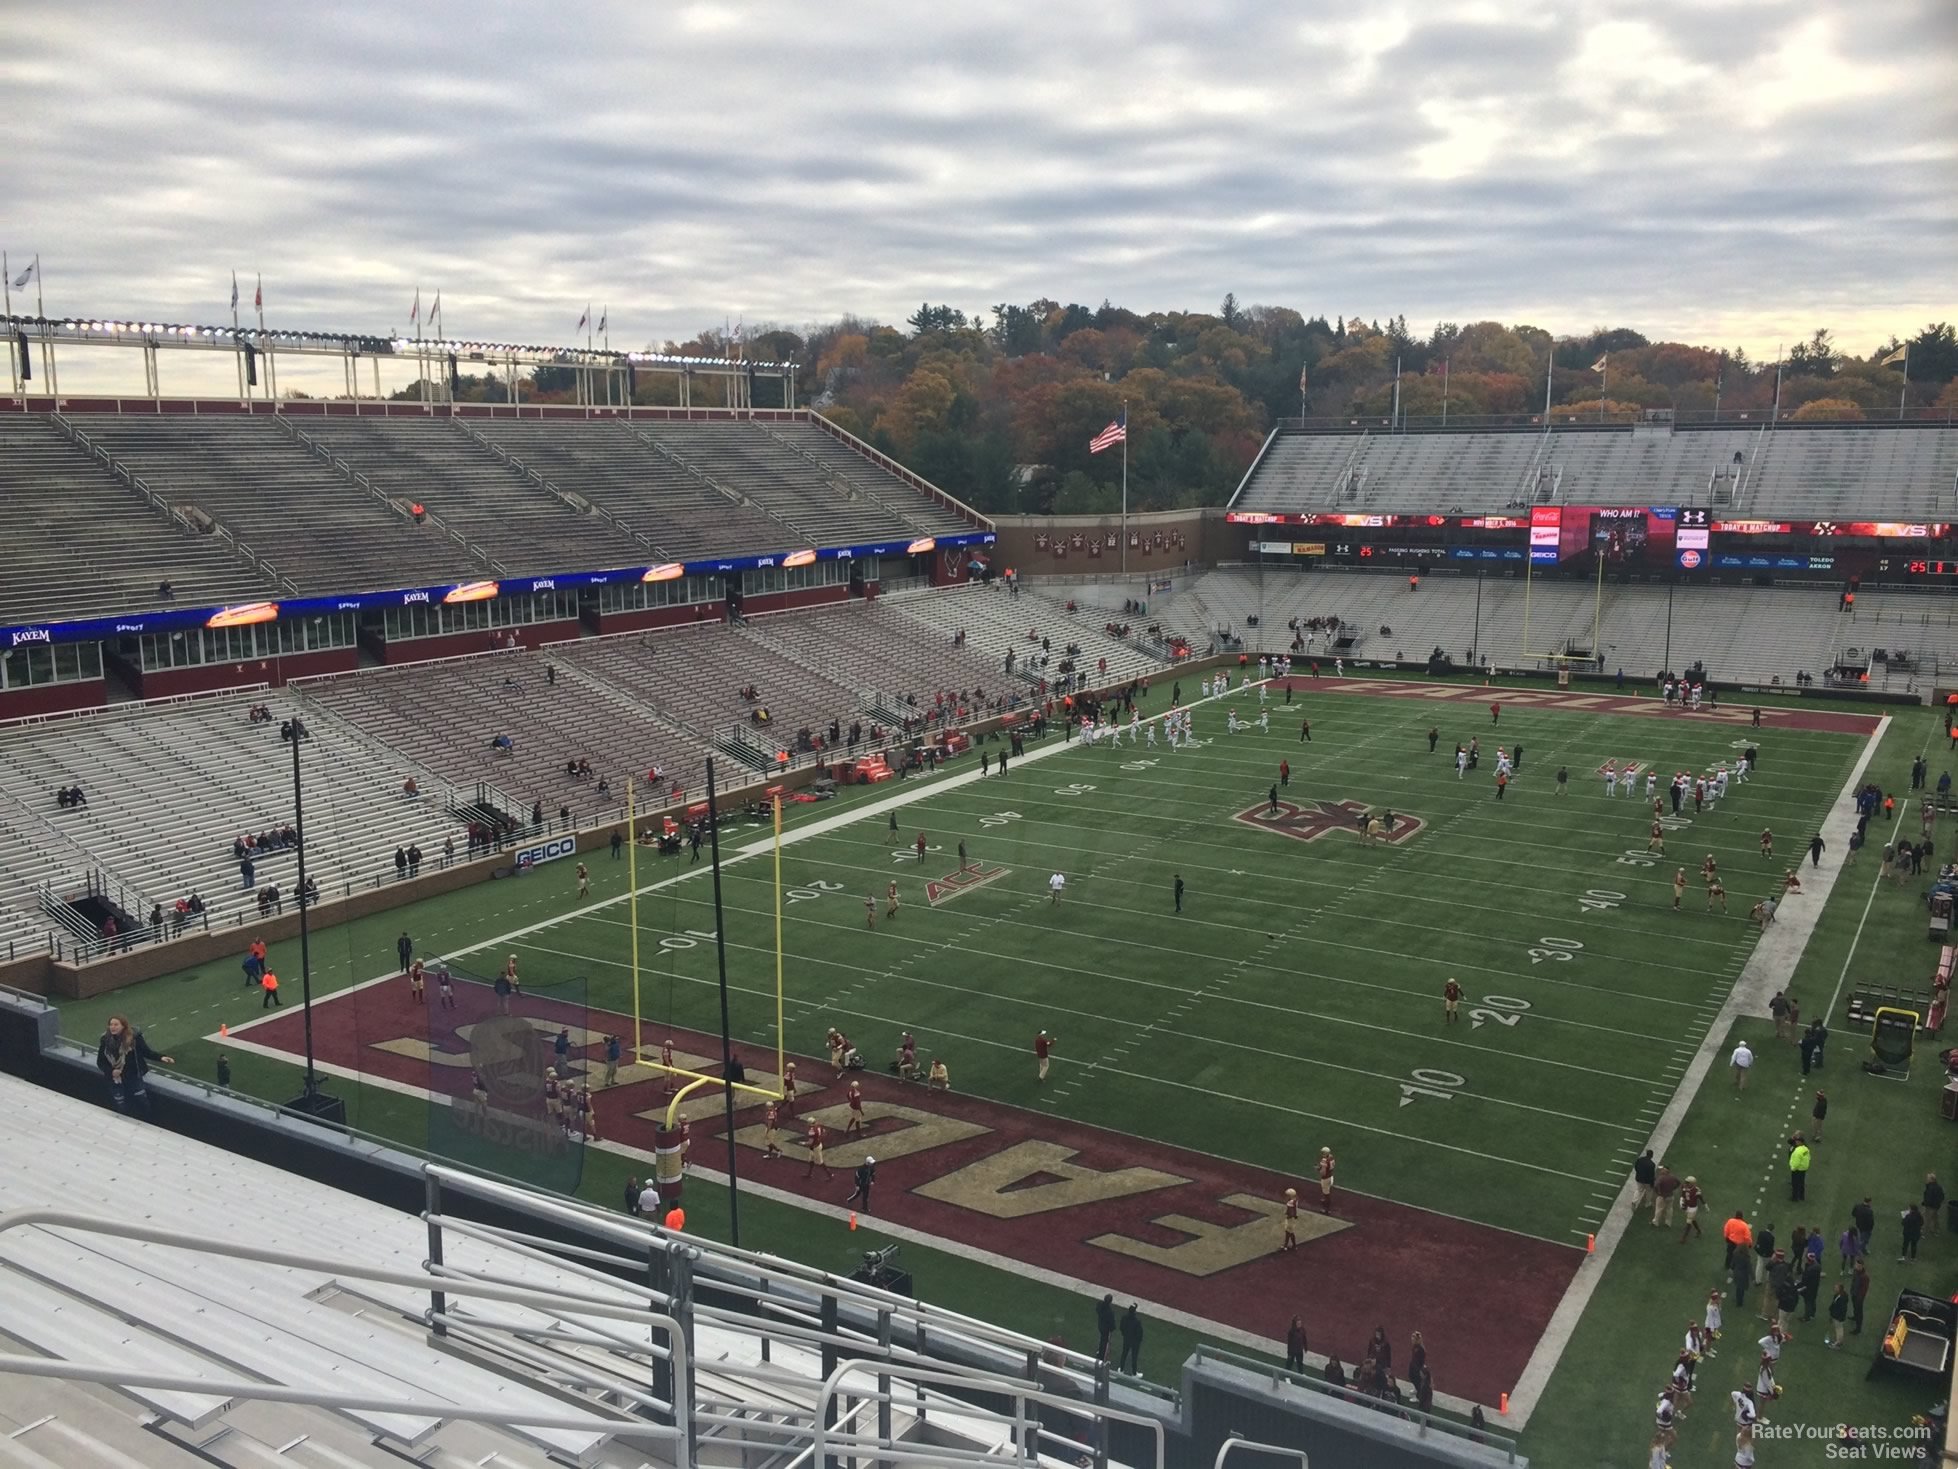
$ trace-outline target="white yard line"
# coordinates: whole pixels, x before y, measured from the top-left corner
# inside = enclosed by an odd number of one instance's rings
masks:
[[[1722,1049],[1732,1022],[1743,1014],[1766,1013],[1766,999],[1789,975],[1813,931],[1841,867],[1839,862],[1814,879],[1797,911],[1784,917],[1790,905],[1783,903],[1772,930],[1762,936],[1705,1035],[1648,1140],[1656,1156],[1663,1159]],[[1574,1277],[1510,1397],[1510,1414],[1500,1421],[1506,1430],[1519,1431],[1526,1427],[1629,1225],[1639,1216],[1632,1206],[1636,1184],[1627,1176],[1608,1217],[1596,1234],[1596,1249]],[[1845,853],[1856,819],[1849,805],[1889,727],[1891,716],[1882,717],[1821,826],[1832,850]]]

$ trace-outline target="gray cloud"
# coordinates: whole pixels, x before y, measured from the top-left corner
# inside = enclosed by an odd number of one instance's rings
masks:
[[[193,1],[160,8],[89,2],[12,13],[0,74],[11,108],[1,171],[8,251],[43,254],[51,311],[214,320],[224,315],[231,271],[265,273],[269,316],[282,325],[379,331],[402,326],[415,289],[442,292],[451,329],[515,340],[566,340],[587,299],[609,305],[617,343],[685,336],[728,315],[798,324],[852,312],[896,320],[926,298],[974,309],[1043,295],[1145,309],[1211,307],[1225,292],[1313,312],[1528,321],[1571,332],[1606,322],[1763,352],[1826,320],[1852,345],[1950,315],[1958,200],[1957,21],[1947,0],[1663,0],[1630,14],[1596,0],[1436,5],[1380,0],[1279,10],[1251,2],[921,6],[878,0],[821,9],[752,3],[533,7],[332,5],[246,8]]]

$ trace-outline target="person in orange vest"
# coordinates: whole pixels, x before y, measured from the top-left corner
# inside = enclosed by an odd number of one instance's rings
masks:
[[[683,1208],[676,1204],[665,1214],[663,1222],[664,1226],[667,1230],[677,1232],[683,1230],[685,1225],[685,1216]]]
[[[1745,1260],[1750,1258],[1754,1239],[1753,1232],[1745,1217],[1744,1211],[1737,1209],[1724,1227],[1723,1234],[1727,1247],[1727,1267],[1730,1271],[1736,1254]]]
[[[260,982],[263,996],[261,1009],[283,1006],[278,994],[279,984],[277,976],[268,969],[263,974]]]

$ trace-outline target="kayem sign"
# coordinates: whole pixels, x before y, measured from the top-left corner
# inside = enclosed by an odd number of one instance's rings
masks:
[[[545,862],[575,854],[577,847],[576,837],[567,835],[560,837],[519,850],[515,855],[514,864],[520,870]]]

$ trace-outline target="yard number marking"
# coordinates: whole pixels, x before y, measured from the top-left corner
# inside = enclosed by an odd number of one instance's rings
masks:
[[[1533,965],[1543,960],[1566,961],[1573,959],[1584,946],[1578,941],[1552,937],[1543,937],[1538,940],[1539,947],[1533,947],[1526,950]]]
[[[658,945],[662,949],[672,951],[690,949],[697,946],[697,940],[713,941],[717,936],[714,931],[687,930],[683,935],[671,935],[660,940]]]
[[[1097,787],[1092,784],[1072,783],[1066,786],[1055,788],[1054,795],[1070,797],[1081,795],[1095,791]]]
[[[1609,890],[1587,890],[1586,894],[1578,900],[1581,908],[1597,911],[1618,907],[1625,899],[1625,894]]]
[[[1655,862],[1641,849],[1627,849],[1624,854],[1615,859],[1616,865],[1625,865],[1644,868],[1652,867]]]
[[[1486,1022],[1491,1021],[1513,1029],[1525,1013],[1531,1009],[1529,1002],[1515,997],[1499,995],[1483,996],[1482,1005],[1490,1008],[1474,1008],[1469,1011],[1473,1028],[1479,1028]]]
[[[1448,1071],[1425,1068],[1418,1068],[1411,1072],[1414,1083],[1400,1083],[1400,1099],[1398,1105],[1403,1107],[1412,1103],[1417,1096],[1445,1100],[1451,1099],[1455,1091],[1466,1084],[1466,1079],[1459,1074]]]
[[[1001,811],[978,817],[978,823],[983,827],[993,827],[1002,826],[1010,822],[1022,819],[1021,813],[1009,811]]]
[[[786,902],[791,905],[797,903],[816,899],[825,893],[841,891],[844,884],[822,880],[812,880],[802,887],[788,890],[786,896]]]

